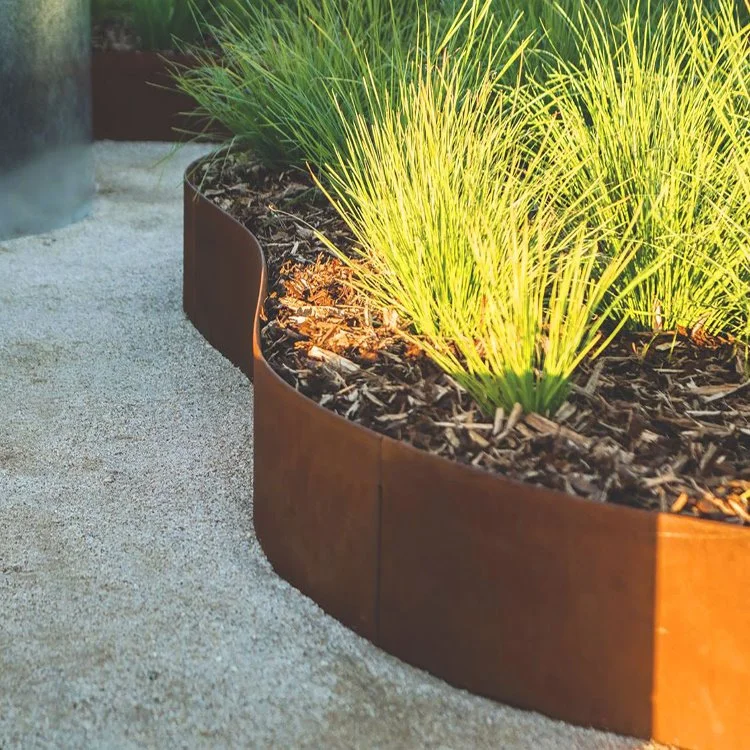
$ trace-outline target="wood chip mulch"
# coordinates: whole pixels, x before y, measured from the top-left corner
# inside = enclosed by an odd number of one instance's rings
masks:
[[[204,162],[196,178],[206,196],[244,223],[259,239],[269,265],[269,290],[261,339],[268,363],[291,385],[321,405],[357,423],[430,452],[484,469],[586,498],[744,525],[750,524],[750,381],[743,379],[741,354],[731,341],[682,330],[656,335],[621,334],[598,359],[584,361],[575,378],[571,396],[554,418],[499,409],[492,415],[483,414],[466,392],[402,337],[393,311],[372,309],[347,283],[349,272],[317,239],[311,227],[323,233],[345,252],[353,253],[355,243],[349,231],[304,172],[271,170],[241,155]]]

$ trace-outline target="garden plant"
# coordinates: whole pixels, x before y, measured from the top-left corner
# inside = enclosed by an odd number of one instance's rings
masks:
[[[510,1],[292,0],[281,3],[240,3],[218,9],[207,29],[220,53],[195,51],[201,63],[179,75],[177,84],[235,136],[228,147],[199,170],[215,201],[241,219],[267,243],[271,286],[263,343],[270,363],[300,390],[349,418],[442,455],[586,495],[700,514],[700,496],[713,498],[712,513],[747,523],[750,469],[742,457],[750,432],[748,401],[750,156],[748,144],[747,10],[734,0],[620,1],[515,4]],[[657,481],[670,454],[677,456],[666,482]],[[563,430],[568,443],[551,448],[545,440]]]
[[[635,16],[618,25],[601,26],[586,12],[580,38],[584,62],[578,65],[562,64],[544,90],[550,93],[558,121],[549,132],[555,142],[553,160],[566,162],[574,169],[581,167],[571,195],[593,191],[592,223],[617,227],[620,235],[628,226],[643,246],[620,283],[626,283],[656,259],[663,259],[658,271],[623,295],[618,288],[618,314],[629,319],[632,326],[656,331],[683,328],[715,334],[730,333],[744,339],[747,331],[748,258],[746,244],[736,232],[748,216],[750,197],[742,178],[747,168],[746,125],[746,29],[738,27],[731,4],[724,4],[715,15],[700,14],[691,22],[688,6],[679,2],[653,26],[640,27]],[[744,289],[727,283],[727,277],[745,277]]]

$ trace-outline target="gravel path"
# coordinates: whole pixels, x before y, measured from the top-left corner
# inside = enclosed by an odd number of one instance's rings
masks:
[[[494,748],[508,750],[626,750],[642,744],[571,727],[466,694],[389,657],[340,626],[273,573],[252,534],[252,390],[245,378],[201,339],[181,313],[182,170],[202,149],[190,145],[159,166],[171,148],[162,144],[104,144],[96,144],[99,193],[91,218],[53,234],[0,244],[0,748],[147,748]]]

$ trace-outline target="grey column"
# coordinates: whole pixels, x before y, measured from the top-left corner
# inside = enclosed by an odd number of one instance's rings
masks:
[[[94,190],[91,145],[90,22],[90,0],[0,0],[0,238],[43,232],[82,218],[87,212]]]

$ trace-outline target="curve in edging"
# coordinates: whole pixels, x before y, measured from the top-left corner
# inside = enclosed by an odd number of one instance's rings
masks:
[[[259,318],[265,286],[265,264],[258,242],[245,228],[202,196],[186,177],[186,313],[209,341],[255,379],[255,512],[257,536],[276,571],[338,619],[393,654],[459,686],[504,702],[575,723],[695,748],[740,750],[750,732],[750,718],[742,700],[750,679],[750,615],[748,608],[733,606],[750,573],[750,535],[746,529],[595,503],[512,481],[427,454],[349,422],[315,404],[286,384],[266,363],[259,348]],[[710,649],[695,648],[712,632]],[[233,320],[231,336],[221,329]]]

